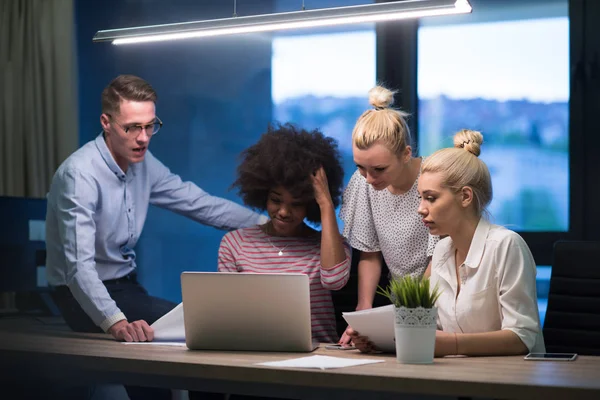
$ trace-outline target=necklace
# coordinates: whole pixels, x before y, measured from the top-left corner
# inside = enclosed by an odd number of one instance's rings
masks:
[[[266,236],[268,241],[274,249],[278,250],[278,256],[283,256],[284,252],[284,251],[289,245],[289,243],[287,244],[282,248],[280,248],[274,245],[269,237],[272,236],[269,231],[270,226],[268,222],[268,224],[264,226],[264,228],[263,232],[264,232]]]
[[[282,248],[279,248],[274,245],[270,239],[271,238],[267,238],[272,247],[278,250],[278,256],[283,256],[284,252],[284,251],[289,245],[289,243]]]
[[[261,227],[261,229],[266,236],[267,236],[267,240],[268,240],[272,247],[278,251],[278,256],[282,256],[284,255],[284,251],[290,244],[291,243],[286,244],[283,248],[280,248],[274,245],[270,238],[272,236],[277,236],[273,234],[271,234],[271,230],[273,229],[272,225],[272,221],[269,221],[269,222]]]

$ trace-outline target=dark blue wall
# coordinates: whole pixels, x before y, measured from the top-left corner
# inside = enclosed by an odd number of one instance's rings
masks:
[[[191,180],[210,193],[240,202],[235,193],[227,190],[233,181],[239,152],[256,141],[271,120],[271,39],[269,35],[253,35],[124,46],[117,46],[107,43],[92,43],[93,34],[99,30],[137,25],[184,21],[194,19],[222,18],[231,16],[233,3],[220,1],[106,0],[102,2],[78,1],[76,11],[79,69],[81,144],[91,140],[99,133],[100,92],[118,74],[129,73],[139,75],[150,82],[158,93],[157,114],[164,122],[163,130],[151,140],[150,150],[167,166],[185,180]],[[137,248],[140,279],[152,295],[180,302],[180,273],[185,270],[216,270],[216,256],[219,243],[224,232],[209,228],[167,211],[152,206]],[[246,1],[238,5],[238,14],[255,14],[272,12],[271,1]]]

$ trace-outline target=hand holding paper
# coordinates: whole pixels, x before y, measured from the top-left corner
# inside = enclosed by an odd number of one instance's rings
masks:
[[[185,346],[185,333],[183,311],[183,305],[181,303],[172,310],[156,321],[151,326],[154,331],[154,340],[151,342],[124,342],[126,343],[164,345]]]
[[[395,352],[394,311],[394,305],[389,305],[375,308],[352,312],[343,312],[343,317],[353,329],[363,336],[368,336],[369,340],[380,350],[386,352]]]

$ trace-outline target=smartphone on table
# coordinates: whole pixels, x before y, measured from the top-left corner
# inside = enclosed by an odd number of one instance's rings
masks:
[[[527,360],[538,361],[574,361],[577,357],[577,353],[530,353],[523,359]]]

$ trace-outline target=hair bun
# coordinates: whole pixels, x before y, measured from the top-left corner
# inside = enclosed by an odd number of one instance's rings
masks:
[[[397,92],[388,89],[382,86],[376,86],[369,91],[369,103],[374,107],[378,109],[386,108],[392,105],[394,101],[394,94]]]
[[[463,129],[455,134],[454,139],[454,147],[458,148],[462,148],[476,156],[479,156],[481,152],[481,146],[483,143],[483,135],[478,131]]]

